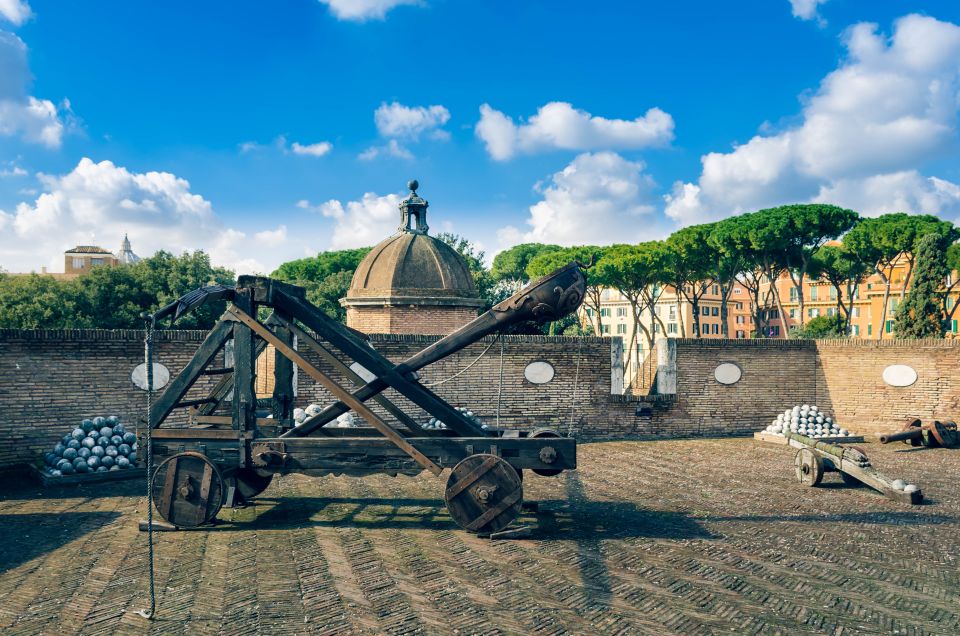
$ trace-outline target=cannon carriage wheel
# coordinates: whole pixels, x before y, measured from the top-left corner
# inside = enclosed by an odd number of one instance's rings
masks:
[[[815,487],[821,482],[824,472],[824,464],[822,458],[809,448],[802,448],[797,453],[795,459],[796,475],[799,482],[806,486]]]
[[[184,528],[197,527],[212,520],[223,505],[226,491],[224,479],[219,469],[201,453],[191,452],[184,452],[169,457],[158,466],[151,481],[152,496],[156,509],[164,520],[173,525]]]
[[[460,461],[453,469],[448,479],[444,498],[450,515],[459,526],[470,532],[481,534],[490,534],[502,530],[519,516],[522,506],[522,481],[518,471],[505,460],[493,454],[473,454]]]

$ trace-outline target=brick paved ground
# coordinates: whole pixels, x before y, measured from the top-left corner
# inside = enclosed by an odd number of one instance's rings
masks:
[[[223,523],[214,530],[157,534],[159,619],[149,624],[130,612],[146,604],[146,538],[135,527],[145,508],[136,483],[39,493],[36,487],[8,483],[0,487],[0,633],[171,633],[554,634],[859,633],[960,634],[960,537],[959,452],[868,446],[875,465],[888,474],[921,484],[933,503],[917,508],[899,505],[868,490],[844,488],[835,474],[826,476],[826,487],[810,491],[792,481],[792,455],[784,448],[730,439],[582,445],[579,471],[560,478],[527,478],[527,498],[543,500],[539,532],[535,540],[491,542],[467,534],[454,527],[439,500],[441,482],[429,476],[367,479],[283,477],[250,509],[220,512]]]

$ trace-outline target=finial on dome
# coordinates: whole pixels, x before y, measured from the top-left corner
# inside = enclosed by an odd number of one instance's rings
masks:
[[[412,192],[410,193],[416,194],[417,189],[419,188],[419,184],[418,180],[414,179],[408,181],[408,185],[407,183],[408,189]]]
[[[401,213],[401,223],[397,230],[403,232],[423,234],[427,234],[429,228],[426,221],[426,213],[429,203],[417,194],[419,183],[416,179],[412,179],[407,183],[410,193],[400,202],[399,206]]]

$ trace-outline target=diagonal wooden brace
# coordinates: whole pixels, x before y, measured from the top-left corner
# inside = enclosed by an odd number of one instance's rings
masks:
[[[328,390],[336,397],[358,413],[395,445],[406,453],[420,465],[435,475],[439,475],[443,470],[414,447],[394,429],[334,380],[312,365],[297,352],[272,333],[269,329],[238,307],[230,305],[226,313],[245,325],[275,348]]]
[[[356,385],[362,387],[367,382],[319,342],[291,321],[284,318],[277,314],[273,314],[267,322],[268,326],[272,323],[280,325],[291,331],[301,341],[316,352],[320,357],[349,379]],[[428,436],[432,434],[424,429],[398,407],[381,394],[377,394],[371,398],[379,404],[412,432],[418,435]]]

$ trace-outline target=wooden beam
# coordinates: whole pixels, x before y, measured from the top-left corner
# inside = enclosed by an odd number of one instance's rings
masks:
[[[309,304],[277,290],[274,295],[276,306],[297,319],[335,347],[376,375],[376,379],[353,393],[351,397],[359,401],[364,401],[390,387],[396,389],[399,393],[442,421],[450,428],[464,436],[484,436],[488,433],[430,390],[411,380],[391,362],[333,320]],[[348,410],[348,403],[342,401],[326,408],[322,413],[284,435],[301,437]]]
[[[151,407],[150,420],[154,428],[159,427],[197,380],[206,366],[211,362],[224,343],[229,339],[233,326],[232,322],[221,320],[213,328],[199,347],[192,358]]]
[[[443,470],[413,446],[394,429],[337,383],[312,365],[297,352],[282,341],[267,328],[235,305],[228,308],[227,313],[231,314],[252,331],[271,344],[339,399],[344,401],[395,445],[406,453],[420,465],[435,475],[439,475]]]
[[[319,342],[295,324],[279,314],[274,314],[272,321],[281,324],[296,335],[298,339],[312,349],[323,359],[359,387],[364,386],[367,382]],[[430,436],[429,432],[424,429],[398,407],[381,394],[377,394],[372,398],[414,434],[424,436]]]
[[[275,419],[282,422],[292,422],[294,405],[294,383],[293,365],[291,361],[278,350],[274,355],[274,387],[272,397],[272,414]],[[292,331],[285,325],[286,321],[273,321],[277,324],[275,333],[279,339],[292,348],[294,335]],[[270,318],[282,318],[282,312],[275,312]]]
[[[256,406],[254,342],[253,332],[247,325],[237,322],[233,324],[234,360],[232,413],[235,425],[241,431],[251,430],[255,428]],[[251,290],[238,288],[232,305],[228,305],[248,314],[256,314],[256,309]]]

